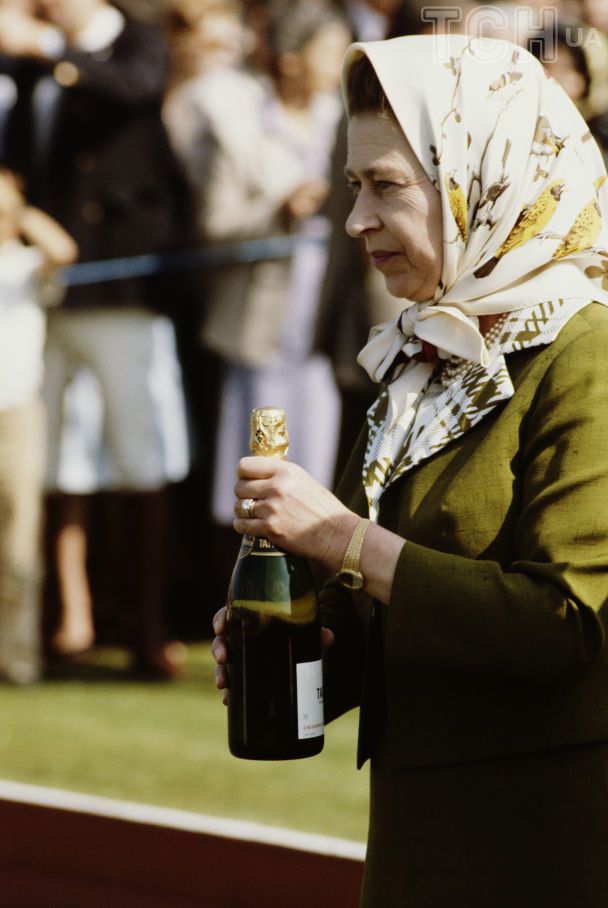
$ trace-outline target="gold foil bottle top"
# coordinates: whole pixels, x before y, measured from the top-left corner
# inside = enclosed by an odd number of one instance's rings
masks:
[[[285,460],[289,445],[285,413],[282,409],[274,407],[264,407],[255,409],[251,412],[250,427],[250,450],[254,455],[263,456],[272,456]]]

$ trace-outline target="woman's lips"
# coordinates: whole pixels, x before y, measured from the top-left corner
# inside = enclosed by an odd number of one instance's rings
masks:
[[[384,264],[392,259],[398,255],[398,253],[389,251],[382,250],[378,250],[370,253],[372,261],[375,266],[380,266]]]

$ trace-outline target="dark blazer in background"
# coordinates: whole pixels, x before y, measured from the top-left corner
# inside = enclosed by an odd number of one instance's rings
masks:
[[[168,50],[159,29],[152,25],[127,21],[124,29],[109,48],[94,54],[68,48],[59,63],[44,66],[22,61],[18,73],[19,99],[8,125],[7,162],[26,177],[29,199],[53,215],[78,242],[81,262],[166,251],[189,243],[192,237],[188,195],[184,179],[171,150],[160,115],[168,68]],[[155,305],[166,291],[162,281],[134,279],[69,290],[67,306],[136,304]],[[40,115],[35,113],[41,80],[45,78],[53,85],[48,121],[41,124]]]

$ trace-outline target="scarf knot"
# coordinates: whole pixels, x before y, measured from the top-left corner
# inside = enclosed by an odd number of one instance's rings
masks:
[[[435,346],[439,359],[447,359],[454,356],[486,366],[489,362],[488,352],[479,329],[477,317],[465,314],[453,305],[442,305],[435,303],[416,303],[407,307],[398,318],[372,328],[367,345],[360,352],[357,360],[374,382],[380,383],[395,380],[402,370],[402,365],[424,353],[424,347],[428,345]]]

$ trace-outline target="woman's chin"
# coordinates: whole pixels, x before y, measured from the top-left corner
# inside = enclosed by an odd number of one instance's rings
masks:
[[[431,302],[434,297],[436,286],[434,287],[427,282],[422,284],[413,282],[398,276],[385,275],[385,283],[387,291],[393,296],[400,299],[406,299],[418,303],[424,303]]]
[[[406,280],[396,275],[384,274],[386,290],[393,296],[397,298],[411,299],[415,298],[411,294],[416,292],[414,287]]]

